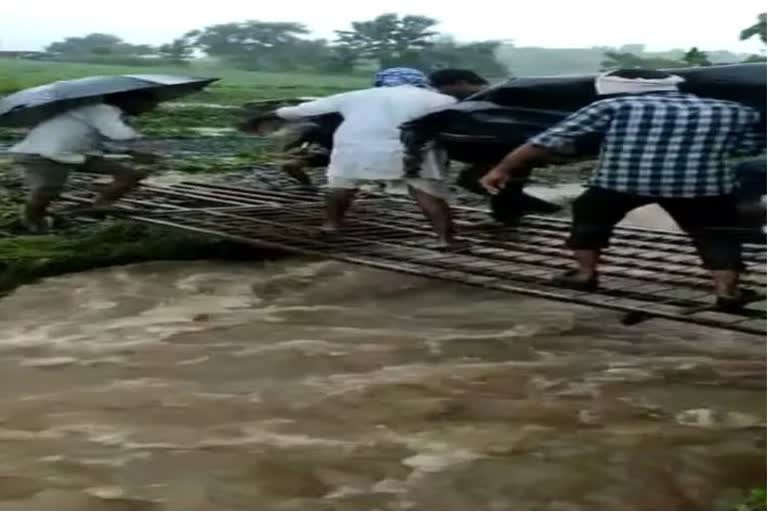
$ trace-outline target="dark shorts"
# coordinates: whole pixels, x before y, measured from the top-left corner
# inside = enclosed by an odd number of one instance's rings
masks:
[[[573,221],[571,233],[567,244],[573,250],[597,250],[606,248],[609,244],[613,229],[631,210],[650,204],[658,204],[673,218],[680,228],[690,236],[702,260],[704,268],[711,270],[741,270],[743,266],[741,255],[742,236],[736,198],[730,195],[693,198],[665,198],[640,196],[597,188],[590,188],[573,203]]]
[[[741,200],[752,201],[757,200],[766,195],[766,158],[761,158],[745,161],[739,164],[734,168],[734,172],[737,182],[737,195]]]
[[[97,156],[89,156],[83,164],[65,164],[35,155],[25,155],[15,157],[15,163],[24,171],[27,187],[33,192],[43,192],[53,194],[60,194],[72,172],[84,172],[96,174],[110,175],[117,178],[138,174],[130,168],[117,161]]]

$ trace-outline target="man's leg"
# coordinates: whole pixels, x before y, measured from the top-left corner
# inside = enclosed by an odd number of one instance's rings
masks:
[[[51,189],[38,188],[30,191],[27,197],[26,202],[22,210],[21,221],[24,226],[31,231],[36,232],[45,232],[48,228],[47,211],[49,206],[60,194],[60,189],[53,190]]]
[[[425,216],[430,222],[442,246],[450,247],[456,245],[455,230],[451,209],[446,199],[449,194],[448,188],[443,182],[436,180],[414,178],[406,180],[409,190]]]
[[[308,187],[312,185],[311,180],[305,171],[306,165],[305,167],[303,159],[297,159],[285,162],[280,166],[280,170],[302,185]]]
[[[597,287],[599,261],[602,251],[608,246],[614,228],[628,212],[647,202],[644,198],[597,188],[590,188],[572,203],[573,216],[571,233],[566,245],[572,250],[576,264],[576,269],[556,278],[555,283],[562,286],[586,290],[591,290]]]
[[[107,174],[113,176],[113,181],[104,188],[96,199],[93,204],[93,208],[107,208],[138,186],[141,181],[146,177],[146,173],[128,167],[118,162],[101,157],[89,157],[82,168],[82,171],[99,174]]]
[[[323,231],[332,232],[338,231],[343,225],[346,214],[351,206],[357,191],[358,183],[356,180],[352,180],[340,178],[329,178],[328,183],[328,191],[326,195],[326,219],[322,227]]]
[[[312,180],[307,172],[309,170],[320,167],[328,167],[330,153],[327,149],[316,144],[311,144],[305,148],[289,153],[286,159],[281,166],[281,170],[303,186],[308,187],[313,187]]]
[[[739,287],[740,276],[743,269],[741,231],[739,223],[738,204],[736,197],[730,196],[672,199],[663,200],[660,204],[670,214],[684,232],[690,236],[702,261],[703,267],[711,272],[714,284],[714,289],[719,303],[736,306],[744,298]]]
[[[29,191],[21,215],[21,222],[29,230],[35,232],[44,232],[50,227],[46,216],[48,208],[53,201],[58,198],[68,177],[70,170],[70,166],[52,161],[39,157],[29,157],[17,161],[25,173],[25,177]]]

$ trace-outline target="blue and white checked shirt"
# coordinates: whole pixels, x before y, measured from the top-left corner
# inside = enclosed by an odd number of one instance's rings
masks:
[[[742,154],[759,154],[764,148],[759,113],[752,108],[733,102],[712,99],[676,92],[617,97],[598,101],[578,111],[557,125],[528,141],[534,145],[556,150],[568,147],[577,139],[586,135],[601,135],[603,140],[598,167],[589,182],[591,186],[638,195],[660,197],[694,197],[730,194],[735,188],[734,174],[726,159],[730,156]]]

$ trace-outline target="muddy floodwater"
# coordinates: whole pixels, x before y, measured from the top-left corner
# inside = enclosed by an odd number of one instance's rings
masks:
[[[162,262],[104,269],[53,278],[17,289],[0,303],[0,509],[117,510],[182,509],[319,509],[323,510],[442,509],[708,509],[765,480],[765,342],[756,337],[660,321],[622,328],[616,314],[324,261],[287,258],[274,263]],[[647,226],[671,227],[665,216],[648,207],[634,213],[629,221]]]

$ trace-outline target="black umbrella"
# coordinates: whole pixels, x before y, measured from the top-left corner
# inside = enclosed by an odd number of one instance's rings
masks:
[[[0,125],[9,126],[31,126],[79,105],[100,100],[104,96],[112,94],[137,91],[148,91],[159,101],[166,101],[196,92],[219,79],[168,75],[114,75],[88,77],[80,79],[60,81],[23,90],[0,99]]]

